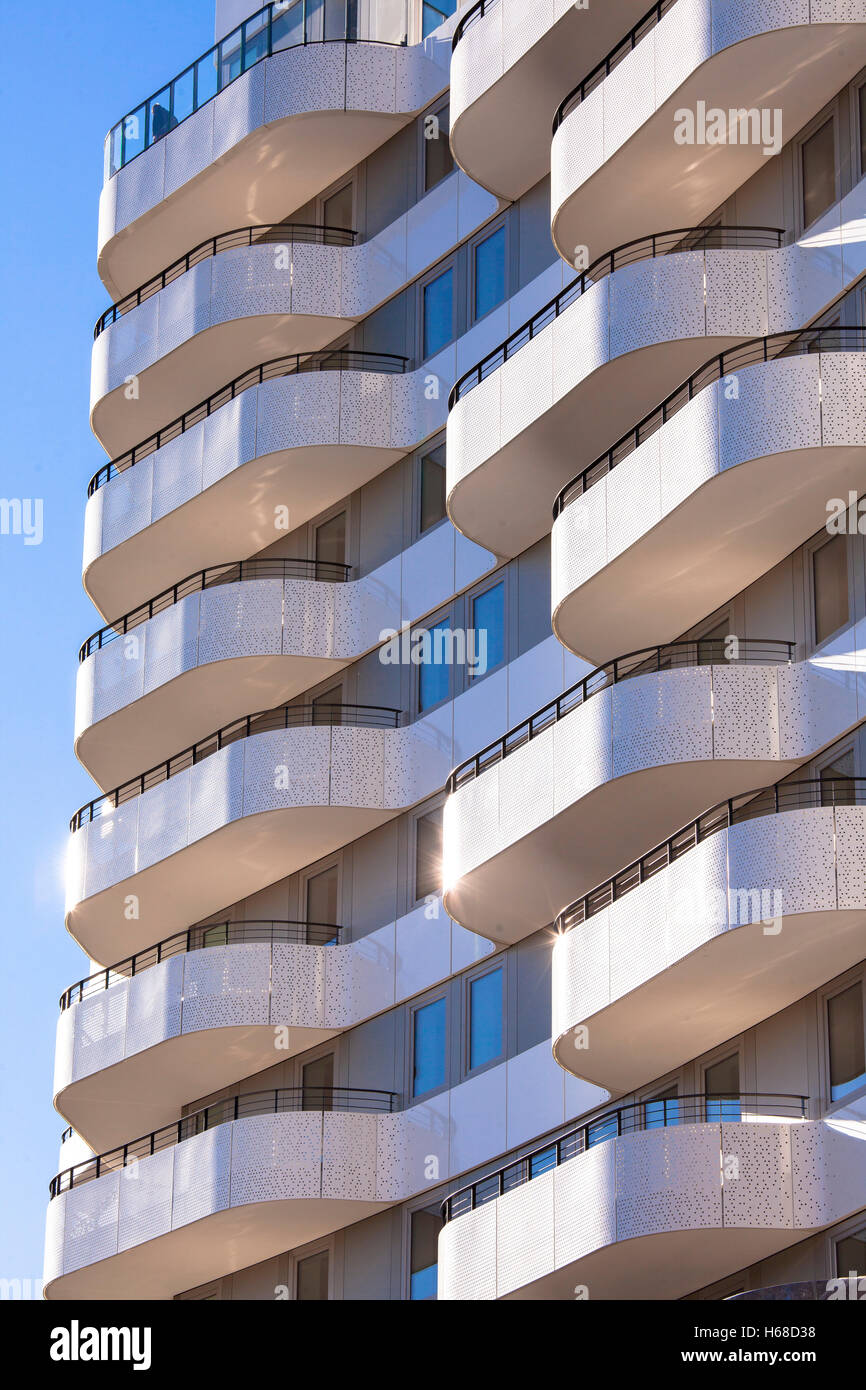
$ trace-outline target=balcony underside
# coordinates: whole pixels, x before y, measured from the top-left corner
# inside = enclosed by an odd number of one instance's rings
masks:
[[[710,7],[701,0],[679,0],[666,17],[562,123],[554,134],[551,153],[552,235],[559,254],[572,263],[576,247],[587,246],[591,257],[642,234],[648,226],[687,226],[699,223],[765,165],[764,143],[676,143],[677,111],[696,111],[700,101],[709,110],[754,109],[782,113],[779,146],[793,137],[855,75],[866,59],[866,26],[862,23],[804,23],[746,37],[712,53]],[[749,0],[743,28],[763,24],[759,0]],[[686,74],[669,96],[677,72]],[[866,10],[856,4],[860,19],[866,19]]]

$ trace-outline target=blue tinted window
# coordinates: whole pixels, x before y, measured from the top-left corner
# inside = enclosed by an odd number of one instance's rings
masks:
[[[474,648],[477,664],[470,667],[472,674],[479,676],[501,664],[505,658],[505,590],[504,583],[500,582],[476,598],[473,605]]]
[[[502,972],[499,968],[471,982],[470,989],[470,1031],[469,1064],[472,1069],[500,1056],[503,1050],[502,1041]]]
[[[443,998],[416,1010],[414,1017],[413,1044],[413,1096],[420,1096],[445,1084],[446,1003]]]
[[[450,690],[450,666],[448,660],[451,654],[450,642],[443,635],[450,633],[450,624],[442,621],[429,629],[429,638],[423,650],[422,657],[419,667],[419,713],[432,707],[448,697]]]
[[[423,351],[425,359],[434,355],[453,340],[453,270],[450,268],[424,287],[423,304]]]
[[[428,0],[423,0],[422,11],[422,36],[426,37],[443,23],[456,10],[457,0],[435,0],[435,4]]]
[[[505,227],[500,227],[497,231],[476,246],[475,251],[475,300],[474,317],[478,320],[503,301],[505,297]]]

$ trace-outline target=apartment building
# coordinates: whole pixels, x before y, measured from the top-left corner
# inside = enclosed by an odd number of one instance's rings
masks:
[[[66,924],[90,964],[60,1000],[54,1092],[66,1129],[48,1206],[45,1281],[48,1299],[270,1300],[818,1298],[866,1264],[866,0],[606,0],[475,0],[277,0],[250,16],[242,0],[216,0],[215,45],[110,129],[99,213],[99,273],[113,301],[94,328],[91,425],[108,458],[86,490],[84,584],[104,623],[80,648],[74,745],[97,790],[71,820]]]

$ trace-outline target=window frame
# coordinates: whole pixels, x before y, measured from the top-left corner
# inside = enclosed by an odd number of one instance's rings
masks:
[[[413,494],[411,535],[413,542],[427,537],[449,520],[447,512],[447,477],[446,480],[446,509],[444,515],[425,529],[421,529],[421,512],[423,501],[423,460],[430,457],[440,449],[445,450],[446,444],[445,433],[435,437],[424,447],[415,453],[413,467]],[[446,466],[445,460],[446,456],[443,452],[443,472]]]
[[[856,591],[854,581],[854,548],[850,543],[851,537],[846,533],[830,534],[824,528],[803,546],[807,656],[812,654],[827,643],[833,640],[854,621]],[[814,557],[818,551],[837,540],[842,540],[846,546],[846,563],[848,610],[847,621],[817,642],[817,617],[814,566]]]
[[[338,918],[342,918],[343,884],[343,853],[338,850],[335,854],[314,866],[307,866],[299,873],[299,916],[302,921],[307,922],[308,902],[308,886],[310,881],[333,868],[337,869],[337,890]],[[340,920],[332,925],[341,926]]]
[[[419,823],[437,811],[444,812],[445,796],[440,796],[434,803],[416,811],[412,817],[412,830],[410,851],[411,859],[410,869],[411,875],[411,891],[414,896],[412,904],[412,910],[427,902],[428,894],[418,894],[418,829]],[[441,891],[433,895],[441,902],[443,896]]]
[[[328,201],[347,187],[351,188],[351,229],[358,235],[359,229],[357,225],[359,204],[358,191],[358,181],[353,172],[338,179],[328,188],[319,194],[316,199],[315,209],[316,221],[321,225],[326,225],[325,206]]]
[[[503,655],[501,661],[494,665],[489,665],[482,675],[472,675],[467,663],[463,689],[473,688],[486,678],[507,666],[510,660],[510,647],[509,638],[511,611],[508,576],[510,571],[507,565],[485,576],[483,580],[466,593],[466,603],[467,629],[475,629],[475,605],[478,599],[483,597],[493,589],[501,586],[503,590],[502,617],[502,637]]]
[[[860,965],[834,981],[819,992],[820,1013],[819,1032],[822,1072],[825,1089],[824,1113],[829,1114],[850,1104],[853,1098],[866,1095],[866,1081],[858,1088],[835,1100],[832,1099],[831,1065],[829,1024],[829,1004],[831,1000],[859,983],[863,996],[864,1040],[864,1055],[866,1055],[866,972]]]
[[[798,237],[817,224],[841,198],[840,124],[838,102],[834,99],[829,106],[825,106],[795,138],[794,150],[795,222]],[[805,223],[805,184],[803,164],[804,147],[828,122],[832,122],[834,153],[834,198],[828,207],[809,223]]]
[[[462,996],[461,1080],[470,1079],[495,1066],[501,1065],[507,1059],[508,1045],[508,1015],[507,964],[506,957],[500,953],[489,958],[461,976],[460,985]],[[472,987],[474,983],[498,971],[501,975],[501,1049],[499,1054],[473,1067],[471,1063],[472,994]]]
[[[407,1070],[407,1081],[405,1093],[410,1106],[417,1102],[427,1101],[451,1088],[450,1042],[451,1008],[447,983],[431,994],[412,1001],[406,1013],[408,1035],[406,1048]],[[441,1084],[417,1094],[414,1089],[415,1057],[415,1018],[423,1009],[440,1002],[444,1005],[445,1013],[444,1040],[444,1078]]]
[[[508,301],[510,285],[509,269],[511,245],[511,238],[509,233],[510,219],[503,214],[486,225],[467,242],[467,326],[470,327],[485,321]],[[477,250],[481,245],[502,230],[504,234],[503,273],[504,289],[502,299],[481,315],[476,316],[477,264]]]
[[[421,201],[443,185],[447,179],[457,172],[458,166],[452,155],[452,168],[427,189],[426,185],[426,173],[427,169],[426,158],[427,148],[431,142],[425,137],[424,130],[425,120],[431,116],[436,116],[439,120],[442,110],[449,108],[449,145],[450,143],[450,91],[446,93],[435,100],[420,116],[417,121],[418,139],[417,178],[417,192],[416,203]],[[441,119],[440,121],[440,139],[441,137]]]
[[[459,254],[453,251],[449,256],[439,262],[417,280],[417,361],[419,366],[434,361],[442,353],[453,347],[460,335],[460,321],[458,310],[460,293]],[[425,339],[426,319],[425,300],[426,290],[450,271],[452,277],[451,336],[448,341],[429,355],[425,355]]]
[[[299,1301],[298,1296],[298,1268],[301,1263],[322,1253],[328,1253],[328,1301],[335,1301],[337,1297],[335,1275],[335,1239],[333,1234],[289,1253],[288,1283],[289,1301]]]
[[[443,697],[421,709],[421,681],[422,665],[412,662],[412,706],[414,713],[414,721],[425,717],[435,710],[440,709],[449,701],[453,699],[457,688],[454,675],[455,669],[453,663],[445,665],[448,674],[447,691]],[[410,629],[410,651],[413,632],[423,629],[431,634],[437,626],[446,625],[452,633],[455,629],[455,616],[452,604],[445,612],[430,616],[427,620],[412,625]]]

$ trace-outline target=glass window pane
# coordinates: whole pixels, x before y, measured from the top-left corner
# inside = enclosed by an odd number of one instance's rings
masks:
[[[676,1087],[672,1087],[652,1099],[645,1102],[645,1110],[644,1121],[646,1129],[665,1127],[679,1122],[679,1106]]]
[[[244,22],[244,48],[243,59],[244,71],[268,55],[268,10],[263,10]]]
[[[424,287],[423,300],[423,353],[425,359],[429,358],[453,341],[453,269],[449,269]]]
[[[351,230],[353,222],[353,185],[349,183],[323,201],[323,221],[325,226],[345,230]]]
[[[705,1074],[706,1121],[735,1121],[740,1119],[739,1088],[739,1054],[734,1054],[707,1068]]]
[[[443,998],[418,1009],[414,1014],[413,1027],[413,1073],[412,1094],[416,1097],[424,1094],[445,1084],[446,1074],[445,1044],[446,1040],[446,1004]]]
[[[172,114],[178,123],[194,112],[194,82],[195,70],[191,67],[174,81],[172,85]]]
[[[446,699],[450,692],[450,667],[448,660],[450,653],[450,643],[444,639],[444,634],[450,634],[450,622],[445,621],[435,624],[429,631],[429,641],[422,653],[422,659],[419,666],[419,712],[426,710]]]
[[[273,53],[303,43],[304,27],[304,0],[275,0],[272,9],[271,47]]]
[[[853,749],[849,749],[820,770],[819,777],[821,788],[821,805],[856,805],[856,786],[853,781],[855,769],[854,754]]]
[[[503,978],[501,969],[497,969],[471,982],[470,988],[469,1051],[470,1070],[501,1056],[503,1049]]]
[[[312,724],[317,725],[329,725],[341,722],[340,709],[343,699],[343,690],[341,684],[313,698],[311,702],[312,710]]]
[[[129,114],[123,121],[123,163],[126,164],[145,148],[145,131],[147,116],[147,108],[143,105],[134,112]]]
[[[859,982],[828,1000],[828,1037],[830,1060],[831,1100],[837,1100],[866,1083],[866,1058],[864,1050],[863,984]]]
[[[860,1277],[866,1276],[866,1227],[862,1230],[854,1233],[836,1242],[836,1272],[838,1277],[847,1277],[854,1274]]]
[[[859,133],[860,145],[860,170],[861,178],[866,172],[866,84],[859,90],[859,125],[860,129]]]
[[[149,102],[149,143],[152,144],[165,136],[178,123],[171,115],[171,88],[167,87]]]
[[[442,1227],[440,1213],[436,1206],[412,1213],[411,1220],[410,1255],[410,1300],[436,1300],[437,1294],[438,1235]]]
[[[340,565],[345,564],[346,546],[346,514],[344,510],[317,527],[316,532],[315,558],[317,562]]]
[[[802,150],[803,216],[804,226],[808,226],[836,201],[835,154],[834,122],[831,118],[803,144]]]
[[[337,865],[332,866],[308,879],[306,893],[306,922],[331,925],[337,923],[338,909],[338,893],[339,871]]]
[[[239,27],[219,44],[219,84],[221,90],[239,76],[241,72],[242,46],[242,32]]]
[[[329,1251],[323,1251],[298,1261],[296,1272],[296,1298],[300,1301],[328,1301]]]
[[[121,121],[111,132],[109,138],[109,176],[115,174],[122,165],[123,124]]]
[[[442,24],[450,15],[454,13],[457,5],[457,0],[435,0],[435,4],[428,0],[423,0],[422,11],[422,36],[426,37]]]
[[[452,171],[454,165],[450,145],[450,107],[446,105],[437,111],[423,118],[424,146],[424,184],[425,192],[430,190]]]
[[[441,893],[442,886],[442,807],[416,820],[416,873],[415,894],[416,900]]]
[[[422,534],[446,517],[446,488],[445,445],[443,444],[421,458],[420,534]]]
[[[847,546],[846,536],[836,536],[813,553],[812,562],[816,642],[820,644],[849,621]]]
[[[479,676],[501,664],[505,658],[505,635],[504,626],[505,604],[505,582],[500,582],[476,598],[473,603],[474,651],[478,659],[478,665],[470,667],[471,674]]]
[[[307,1110],[331,1109],[331,1092],[334,1082],[334,1054],[329,1054],[304,1065],[302,1069],[302,1109]]]
[[[481,318],[505,299],[505,230],[504,226],[475,246],[475,299],[474,316],[476,320]]]
[[[200,107],[214,96],[217,90],[217,62],[218,54],[216,48],[197,62],[196,69],[197,84],[196,99],[196,106]]]

